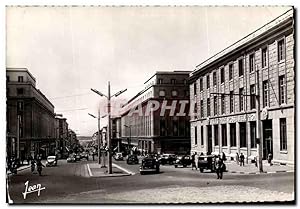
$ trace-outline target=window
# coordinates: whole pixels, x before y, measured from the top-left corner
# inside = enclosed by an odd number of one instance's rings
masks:
[[[194,86],[194,94],[196,97],[197,93],[196,91],[197,87],[197,83],[195,81]]]
[[[233,64],[229,64],[229,80],[232,80],[233,78]]]
[[[236,147],[236,125],[235,123],[231,123],[230,126],[230,143],[231,147]]]
[[[17,111],[23,111],[24,109],[24,102],[22,101],[18,101],[17,104]]]
[[[222,146],[227,146],[227,129],[226,124],[223,124],[221,125],[222,129]]]
[[[207,89],[210,88],[210,79],[208,74],[207,77]]]
[[[197,145],[197,126],[195,126],[194,129],[195,133],[194,137],[195,141],[195,145]]]
[[[250,72],[253,72],[255,67],[254,58],[254,54],[251,54],[249,57],[249,68]]]
[[[203,91],[203,77],[201,77],[200,80],[200,91]]]
[[[268,47],[262,49],[262,68],[265,68],[267,65],[267,48]]]
[[[285,51],[284,46],[285,48],[284,43],[284,39],[283,39],[279,41],[278,42],[278,50],[277,48],[278,52],[278,61],[281,61],[285,59]]]
[[[256,148],[256,123],[255,121],[251,121],[250,124],[250,132],[251,144],[251,148]]]
[[[171,84],[176,84],[176,79],[171,79]]]
[[[185,96],[188,97],[189,95],[189,90],[185,90]]]
[[[203,132],[203,126],[201,126],[201,145],[204,145]]]
[[[23,95],[24,93],[24,89],[22,88],[17,88],[17,95]]]
[[[6,76],[6,81],[9,82],[10,82],[10,77],[8,76]]]
[[[239,76],[242,76],[244,73],[243,60],[244,59],[239,59],[238,62],[239,72]]]
[[[221,114],[224,114],[225,112],[225,96],[223,95],[221,95]]]
[[[158,79],[158,84],[162,84],[163,83],[163,79]]]
[[[234,111],[234,98],[233,91],[230,91],[230,113],[233,113]]]
[[[211,116],[210,115],[211,108],[210,107],[210,98],[207,98],[207,117]]]
[[[174,117],[173,120],[173,136],[178,136],[178,124],[179,122],[177,117]]]
[[[264,81],[263,82],[263,107],[268,107],[269,105],[269,85],[268,80]]]
[[[214,134],[215,142],[215,146],[219,145],[219,134],[218,125],[214,125]]]
[[[286,122],[286,118],[280,118],[280,149],[281,151],[286,150],[287,150],[287,131]]]
[[[172,96],[175,97],[179,94],[178,93],[176,90],[172,90]]]
[[[217,115],[218,113],[218,107],[217,103],[218,105],[217,96],[214,96],[213,101],[214,99],[214,115]]]
[[[284,76],[280,76],[279,79],[279,100],[280,104],[282,104],[286,103],[286,87],[285,80],[285,76],[283,75]]]
[[[164,90],[160,90],[159,93],[160,98],[161,97],[165,97],[165,91]]]
[[[201,100],[200,103],[201,114],[201,118],[205,117],[204,116],[204,111],[203,104],[203,100]]]
[[[194,111],[196,117],[197,114],[197,100],[195,100],[194,107]]]
[[[244,109],[244,95],[243,97],[244,92],[244,88],[240,88],[239,91],[239,98],[240,102],[239,100],[240,107],[240,111],[243,111]]]
[[[213,72],[213,85],[216,86],[217,82],[217,76],[216,72]]]
[[[165,119],[166,118],[162,117],[160,119],[160,134],[161,136],[165,136],[166,134],[166,129],[165,128],[166,124]]]
[[[187,80],[185,79],[183,79],[183,84],[187,85],[185,84],[187,84]]]
[[[23,82],[23,76],[18,76],[18,82]]]
[[[221,84],[224,83],[225,79],[225,75],[224,68],[221,68]]]
[[[250,107],[251,109],[255,109],[256,107],[256,103],[255,88],[255,84],[251,85],[250,86],[250,95],[251,93],[250,100]]]
[[[240,125],[240,147],[247,147],[246,142],[246,123],[244,122],[239,123]]]

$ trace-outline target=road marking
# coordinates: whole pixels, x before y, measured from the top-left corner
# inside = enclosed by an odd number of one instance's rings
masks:
[[[294,172],[294,170],[287,170],[289,171],[285,171],[288,172]]]
[[[114,163],[112,163],[112,165],[121,170],[131,175],[135,175],[135,173],[128,170]]]
[[[89,166],[89,164],[86,164],[88,171],[89,174],[92,178],[93,175]]]
[[[266,172],[270,174],[275,174],[277,172],[275,171],[269,171],[271,172]]]

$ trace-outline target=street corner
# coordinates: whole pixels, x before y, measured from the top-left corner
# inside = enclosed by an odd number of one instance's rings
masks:
[[[118,165],[114,164],[112,166],[112,174],[109,174],[108,171],[108,166],[102,166],[99,164],[95,163],[86,164],[86,165],[88,172],[88,176],[86,177],[94,177],[92,178],[99,177],[118,177],[134,175],[135,174],[125,169]]]

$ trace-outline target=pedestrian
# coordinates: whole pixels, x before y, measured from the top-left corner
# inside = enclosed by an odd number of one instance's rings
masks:
[[[240,166],[244,166],[244,158],[245,158],[242,152],[240,155]]]
[[[239,155],[237,151],[236,156],[236,162],[238,166],[239,164]]]
[[[224,163],[227,159],[226,158],[226,156],[224,152],[222,152],[222,153],[222,159]]]
[[[222,159],[220,155],[218,155],[218,157],[215,162],[215,166],[217,175],[217,179],[221,179],[223,178],[223,174],[224,164]]]
[[[271,153],[269,153],[267,158],[268,162],[270,165],[270,166],[274,165],[272,163],[272,158],[273,158]]]
[[[196,151],[195,154],[195,161],[194,159],[195,165],[195,169],[197,170],[198,169],[198,165],[199,157]]]
[[[192,167],[192,171],[195,167],[196,170],[195,157],[196,152],[192,154],[191,159]]]
[[[92,156],[94,162],[95,159],[95,153],[93,151]]]

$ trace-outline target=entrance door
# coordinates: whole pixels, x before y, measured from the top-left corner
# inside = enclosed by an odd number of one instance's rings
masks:
[[[208,142],[207,146],[207,150],[210,154],[212,151],[212,126],[211,125],[207,125],[207,136]]]
[[[263,122],[263,158],[264,160],[267,159],[268,154],[271,153],[273,156],[273,147],[272,130],[272,120],[266,120],[264,121]]]

